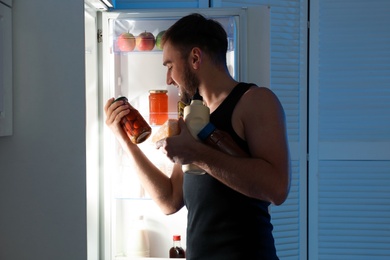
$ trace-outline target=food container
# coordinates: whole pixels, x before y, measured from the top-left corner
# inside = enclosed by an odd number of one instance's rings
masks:
[[[152,125],[161,125],[165,123],[167,121],[168,117],[168,99],[167,90],[150,90],[149,93],[149,114],[150,112],[149,123]]]
[[[132,143],[137,144],[141,143],[147,139],[151,134],[152,131],[151,128],[139,112],[139,111],[129,104],[130,108],[130,112],[124,117],[122,119],[120,123],[122,127],[122,128],[127,134]],[[114,102],[121,100],[125,100],[128,104],[128,101],[126,97],[118,97]]]

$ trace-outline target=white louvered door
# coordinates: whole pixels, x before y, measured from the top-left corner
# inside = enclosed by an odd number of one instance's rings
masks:
[[[310,62],[309,87],[310,91],[309,108],[309,237],[309,259],[389,259],[390,253],[390,69],[390,1],[384,0],[363,1],[313,0],[310,3]]]
[[[307,259],[307,192],[306,188],[307,178],[306,156],[307,152],[307,120],[306,116],[307,110],[307,68],[307,0],[301,0],[290,1],[280,0],[263,1],[255,0],[249,1],[235,0],[212,1],[214,7],[237,7],[257,5],[270,5],[271,33],[271,84],[270,88],[277,94],[285,110],[287,123],[292,166],[292,181],[289,196],[283,205],[270,207],[274,229],[275,242],[279,258],[284,260]]]

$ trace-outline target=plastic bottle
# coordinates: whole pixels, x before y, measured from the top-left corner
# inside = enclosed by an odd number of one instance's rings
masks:
[[[227,132],[217,129],[213,124],[209,122],[198,134],[198,138],[207,144],[221,151],[233,156],[240,157],[248,157],[249,155],[240,147],[238,145]]]
[[[140,216],[136,219],[134,219],[130,225],[130,229],[128,230],[126,242],[126,257],[150,257],[150,250],[149,239],[147,231],[145,226],[144,217]]]
[[[205,127],[209,121],[210,115],[210,111],[208,107],[204,105],[202,97],[197,90],[190,104],[184,108],[184,120],[187,126],[193,137],[199,140],[198,136],[197,136],[201,129]],[[187,173],[196,174],[205,174],[204,170],[192,164],[187,164],[182,166],[183,172]]]
[[[174,235],[173,238],[173,246],[170,248],[169,253],[169,258],[185,258],[185,252],[181,245],[181,239],[180,235]]]

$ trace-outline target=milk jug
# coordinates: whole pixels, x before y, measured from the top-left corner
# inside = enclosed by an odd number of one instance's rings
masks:
[[[198,136],[197,136],[200,131],[208,124],[210,116],[210,111],[208,107],[204,105],[202,97],[197,90],[191,101],[190,105],[186,106],[184,109],[184,120],[187,126],[193,137],[199,140]],[[184,173],[196,174],[200,175],[206,173],[202,169],[192,164],[186,164],[182,166],[182,168]]]

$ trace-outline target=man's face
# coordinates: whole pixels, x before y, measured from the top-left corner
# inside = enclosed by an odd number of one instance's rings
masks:
[[[167,67],[167,76],[166,81],[168,85],[172,84],[178,88],[181,97],[181,101],[188,103],[189,101],[195,93],[200,84],[199,79],[195,72],[193,70],[191,64],[191,58],[184,59],[181,53],[176,49],[168,42],[165,42],[163,50],[163,65]]]
[[[193,72],[189,61],[188,61],[184,63],[184,73],[183,77],[184,83],[184,87],[183,85],[184,90],[188,96],[188,98],[192,98],[192,97],[196,92],[200,84],[199,81],[198,76]]]

